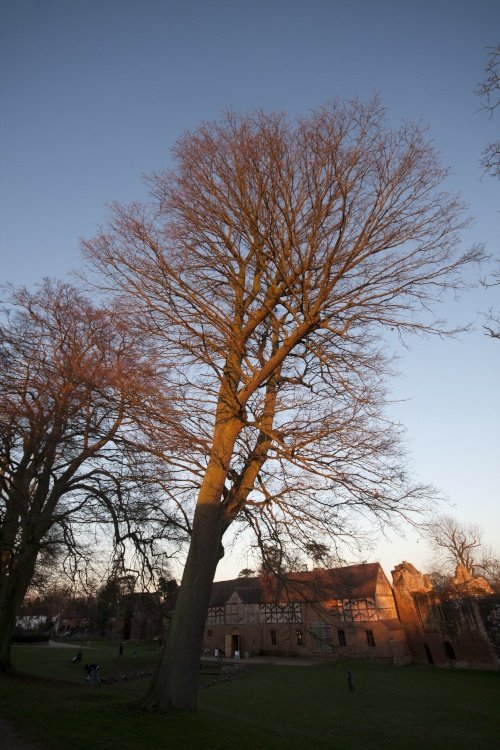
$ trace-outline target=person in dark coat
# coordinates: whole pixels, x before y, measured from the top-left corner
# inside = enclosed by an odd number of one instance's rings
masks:
[[[352,677],[352,673],[350,669],[351,668],[349,668],[345,670],[347,679],[347,683],[350,691],[353,691],[354,689],[353,681]]]

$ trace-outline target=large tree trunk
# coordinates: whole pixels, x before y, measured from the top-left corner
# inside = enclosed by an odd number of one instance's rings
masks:
[[[2,603],[2,607],[0,611],[0,672],[7,672],[12,671],[11,656],[11,649],[12,639],[18,608],[17,599],[10,591],[1,596]]]
[[[227,365],[227,377],[222,381],[210,460],[203,478],[194,515],[189,550],[178,596],[165,648],[144,700],[145,710],[165,712],[173,708],[192,712],[196,711],[199,676],[199,669],[203,638],[212,585],[218,561],[223,554],[222,537],[228,525],[221,499],[236,439],[244,424],[239,413],[241,408],[234,396],[236,376],[231,377],[231,367]],[[238,362],[232,369],[238,371]]]
[[[221,540],[224,529],[224,521],[221,506],[215,503],[198,505],[195,513],[190,547],[178,597],[166,645],[162,654],[160,663],[153,677],[144,700],[145,710],[165,712],[173,708],[192,712],[196,711],[200,660],[203,638],[213,579],[218,562],[222,554]]]
[[[0,578],[0,672],[7,672],[12,671],[11,652],[12,639],[15,627],[16,617],[33,575],[37,555],[36,551],[29,550],[24,552],[19,558],[10,573],[4,573]]]

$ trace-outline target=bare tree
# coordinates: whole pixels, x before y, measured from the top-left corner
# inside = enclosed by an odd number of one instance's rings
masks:
[[[491,309],[488,313],[485,314],[487,321],[484,328],[488,336],[495,339],[500,339],[500,314]],[[488,286],[500,284],[500,271],[498,271],[493,274],[494,283],[487,283]]]
[[[258,574],[269,577],[285,579],[289,573],[307,569],[305,561],[298,550],[289,551],[283,543],[283,539],[278,539],[275,544],[264,544],[261,550],[261,563],[258,570]]]
[[[129,455],[131,436],[137,434],[139,421],[147,422],[148,406],[154,398],[157,413],[162,411],[160,398],[155,394],[163,382],[148,351],[124,328],[117,310],[96,308],[71,285],[46,281],[36,293],[11,289],[9,310],[0,328],[0,549],[0,670],[10,670],[10,643],[16,615],[36,571],[36,563],[54,555],[62,566],[70,554],[73,563],[95,556],[95,543],[87,537],[88,558],[85,553],[85,535],[99,523],[111,527],[115,544],[147,539],[155,522],[155,506],[149,503],[148,484],[137,493],[137,477]]]
[[[450,516],[441,516],[426,527],[426,534],[432,549],[434,550],[442,566],[446,567],[451,571],[458,564],[462,565],[472,574],[481,544],[482,531],[476,526],[471,524],[467,525]]]
[[[442,580],[450,579],[457,565],[463,565],[471,575],[482,575],[496,588],[500,583],[500,561],[490,548],[483,544],[483,532],[479,526],[472,524],[465,524],[451,516],[441,516],[426,526],[426,534],[430,547],[434,554],[433,566],[436,570],[435,577]]]
[[[476,90],[476,94],[482,98],[483,102],[483,109],[487,111],[492,118],[494,113],[500,102],[500,45],[495,45],[497,46],[488,48],[488,59],[485,68],[485,79]],[[484,148],[481,162],[484,169],[487,173],[494,177],[500,178],[500,139],[490,143]]]
[[[338,567],[338,560],[331,553],[329,546],[323,543],[313,541],[306,543],[306,549],[308,556],[316,566],[329,567],[335,567],[336,562]]]
[[[148,710],[196,709],[199,658],[211,587],[225,532],[232,525],[249,524],[262,546],[287,539],[302,547],[313,538],[320,542],[352,533],[352,516],[357,512],[385,523],[420,506],[428,490],[408,482],[398,428],[384,416],[384,376],[391,370],[378,332],[444,332],[444,325],[427,314],[429,307],[446,289],[459,285],[462,266],[480,258],[480,249],[457,253],[457,234],[467,223],[460,200],[440,190],[446,174],[418,125],[406,123],[394,131],[386,127],[384,109],[376,99],[367,104],[336,102],[294,123],[282,114],[228,114],[181,137],[175,147],[176,171],[157,174],[150,179],[151,199],[148,205],[116,206],[108,226],[94,239],[84,243],[85,253],[98,272],[98,285],[121,295],[146,334],[154,337],[176,369],[174,402],[183,413],[183,431],[192,435],[189,449],[173,458],[179,470],[176,491],[192,502],[192,532],[181,588],[166,647],[144,702]]]
[[[475,93],[483,99],[483,109],[489,113],[491,119],[500,102],[500,45],[488,48],[488,59],[485,68],[485,79],[479,86]],[[484,148],[481,162],[485,172],[494,177],[500,178],[500,139],[490,143]],[[493,338],[500,339],[500,314],[492,309],[485,315],[487,322],[484,327],[487,334]],[[484,282],[484,287],[500,285],[500,271],[496,270],[492,275],[490,279]]]

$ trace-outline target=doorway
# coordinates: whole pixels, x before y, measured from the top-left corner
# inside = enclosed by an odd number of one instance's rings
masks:
[[[427,660],[429,664],[434,664],[434,662],[432,654],[430,649],[427,643],[424,643],[425,652],[426,654]]]
[[[455,653],[453,647],[449,641],[444,641],[443,643],[445,654],[447,659],[451,660],[455,660],[456,658]]]
[[[241,655],[241,638],[239,634],[227,634],[225,637],[225,658],[233,658],[237,650]]]

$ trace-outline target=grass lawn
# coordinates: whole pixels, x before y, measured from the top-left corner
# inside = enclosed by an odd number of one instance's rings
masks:
[[[242,662],[243,672],[234,679],[201,688],[198,714],[148,715],[139,708],[149,677],[135,677],[99,686],[85,682],[84,662],[101,663],[104,678],[150,670],[158,657],[157,650],[143,646],[132,657],[132,647],[126,647],[123,659],[118,658],[118,647],[92,644],[84,650],[82,663],[72,664],[71,658],[77,649],[15,646],[14,663],[24,676],[0,678],[0,714],[20,723],[49,750],[178,750],[260,750],[396,750],[431,749],[448,750],[500,750],[500,672],[452,671],[412,666],[400,668],[357,662],[351,662],[355,691],[349,692],[343,665],[336,662],[307,666],[277,666]],[[202,684],[213,681],[211,668],[203,671]]]

